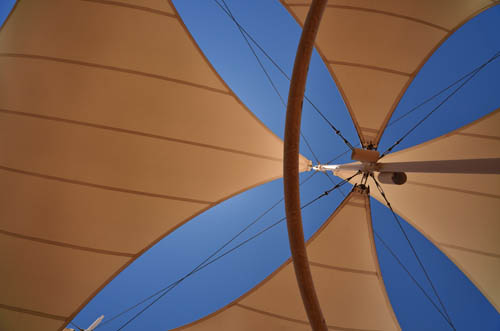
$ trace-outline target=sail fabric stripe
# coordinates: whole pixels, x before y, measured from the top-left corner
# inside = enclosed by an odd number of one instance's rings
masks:
[[[4,309],[22,313],[36,316],[46,318],[63,321],[67,321],[67,317],[36,311],[8,305],[2,304],[0,302],[0,309]]]
[[[304,324],[305,325],[309,325],[309,322],[307,321],[296,319],[291,318],[284,316],[279,315],[265,311],[257,309],[238,303],[236,303],[235,306],[254,312],[265,315],[280,319],[282,319],[296,323]]]
[[[376,276],[378,275],[376,271],[359,270],[350,268],[346,268],[329,265],[324,264],[315,262],[310,260],[310,264],[317,267],[331,269],[347,272],[363,274]]]
[[[496,140],[500,140],[500,137],[498,136],[485,135],[470,133],[458,132],[455,134],[460,135],[467,136],[476,138],[487,139]]]
[[[50,116],[5,109],[0,108],[0,113],[5,113],[14,115],[31,117],[36,118],[53,121],[78,125],[100,129],[113,131],[123,133],[163,140],[206,148],[253,157],[274,161],[281,162],[282,158],[266,156],[248,152],[217,146],[211,145],[169,137],[131,130],[124,129],[110,126],[92,123],[73,120]]]
[[[481,255],[492,257],[500,259],[500,254],[498,254],[482,251],[468,248],[456,245],[444,243],[442,242],[438,242],[436,243],[440,246],[451,248],[468,252]]]
[[[474,195],[487,197],[490,198],[500,199],[500,194],[492,194],[481,192],[475,191],[456,188],[440,185],[431,184],[413,181],[407,181],[407,184],[416,185],[444,190],[457,192]]]
[[[391,16],[411,21],[425,25],[447,32],[451,31],[450,30],[442,26],[423,20],[414,17],[402,15],[386,11],[360,7],[341,5],[328,4],[327,7],[332,8],[351,10],[360,11],[364,11],[384,15]],[[310,3],[298,4],[293,4],[291,3],[287,6],[294,7],[299,7],[310,6]]]
[[[67,243],[50,240],[46,240],[46,239],[29,236],[24,235],[7,231],[0,229],[0,234],[15,237],[21,239],[33,241],[42,243],[50,245],[60,246],[61,247],[80,250],[84,251],[88,251],[93,253],[109,255],[128,257],[135,257],[137,254],[123,252],[119,252],[100,249],[89,247],[85,247],[71,244]]]
[[[388,68],[379,67],[371,65],[350,62],[331,60],[332,59],[327,59],[327,63],[332,64],[357,67],[368,69],[381,71],[385,72],[409,77],[414,75],[413,73],[409,73],[395,70]]]
[[[121,188],[97,184],[83,181],[70,179],[61,177],[43,174],[24,170],[20,169],[16,169],[0,165],[0,169],[6,171],[13,172],[36,177],[52,180],[68,183],[72,184],[85,186],[102,189],[106,190],[132,194],[137,195],[141,195],[150,197],[171,200],[175,200],[194,203],[201,204],[212,204],[215,202],[187,198],[181,197],[170,196],[166,195],[147,192],[132,190]]]
[[[194,87],[208,90],[213,92],[220,93],[228,95],[233,95],[228,90],[222,90],[208,86],[198,84],[191,82],[156,74],[134,70],[130,69],[107,65],[63,58],[32,54],[10,53],[0,52],[0,57],[24,58],[28,59],[41,60],[65,63],[107,70],[131,74],[161,80],[187,85]]]
[[[333,5],[328,5],[328,7],[341,9],[352,10],[363,11],[380,14],[383,15],[391,16],[411,21],[432,27],[446,32],[450,32],[450,30],[442,26],[423,20],[413,17],[380,10],[350,6],[335,5],[331,4]]]
[[[302,324],[309,325],[309,322],[284,316],[276,314],[270,312],[257,309],[238,303],[236,303],[235,306],[240,307],[247,310],[261,314],[267,315],[275,318],[282,319],[293,322]],[[338,326],[328,324],[328,329],[332,330],[345,331],[382,331],[380,330],[368,329],[350,328],[346,328]]]
[[[164,11],[147,7],[129,4],[130,3],[125,3],[117,1],[107,0],[79,0],[82,1],[89,2],[99,4],[109,5],[126,8],[143,11],[144,12],[148,12],[154,14],[160,15],[173,18],[177,18],[178,17],[174,14]]]

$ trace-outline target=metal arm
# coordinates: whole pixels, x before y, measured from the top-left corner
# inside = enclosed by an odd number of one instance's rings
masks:
[[[337,165],[317,165],[312,167],[312,170],[319,171],[331,171],[335,174],[342,172],[362,171],[363,172],[399,172],[438,173],[451,173],[474,174],[500,174],[500,158],[490,158],[486,159],[474,159],[452,160],[440,160],[426,161],[404,162],[370,163],[356,163]]]

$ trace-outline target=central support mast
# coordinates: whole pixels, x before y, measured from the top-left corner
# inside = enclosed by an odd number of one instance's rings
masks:
[[[287,107],[284,146],[284,192],[287,223],[290,246],[296,277],[306,312],[313,331],[327,331],[328,327],[324,319],[316,293],[310,270],[305,244],[302,222],[300,203],[299,176],[299,148],[302,107],[308,70],[315,39],[327,0],[313,0],[305,22],[300,41],[298,47],[291,81]]]

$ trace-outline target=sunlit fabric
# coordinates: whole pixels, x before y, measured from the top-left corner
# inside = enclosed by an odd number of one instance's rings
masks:
[[[334,0],[328,2],[322,20],[316,42],[317,48],[331,73],[350,113],[363,146],[377,146],[388,122],[399,101],[419,70],[436,49],[459,27],[474,15],[494,4],[489,0],[439,0],[402,1],[394,0],[368,1],[352,1]],[[301,25],[309,9],[310,0],[280,0]]]
[[[414,77],[433,52],[458,28],[478,13],[492,5],[492,1],[407,1],[330,1],[323,17],[316,43],[318,49],[342,93],[363,145],[376,147],[395,108]],[[498,200],[500,183],[497,175],[461,175],[408,173],[408,183],[401,186],[384,185],[385,191],[396,211],[436,244],[471,280],[498,310],[499,247]],[[308,252],[316,288],[324,316],[330,328],[334,330],[390,330],[400,328],[387,298],[375,257],[368,259],[373,250],[373,235],[370,219],[368,228],[356,228],[356,222],[370,214],[368,203],[353,203],[351,195],[309,243]],[[179,329],[186,330],[311,330],[301,302],[291,264],[285,264],[254,289],[213,314]],[[488,158],[499,157],[497,112],[467,127],[411,149],[386,156],[380,162],[422,161],[426,160]],[[309,9],[310,1],[281,1],[301,25]],[[371,193],[375,198],[382,199],[370,178]],[[362,213],[354,214],[356,204],[369,210]],[[358,240],[364,235],[365,242]]]
[[[368,194],[355,189],[346,198],[317,233],[310,240],[307,248],[315,285],[325,318],[330,329],[335,330],[400,330],[399,326],[386,294],[380,271],[374,243],[369,200]],[[288,261],[253,290],[230,304],[225,308],[206,318],[180,329],[185,330],[255,330],[259,328],[266,330],[311,330],[304,310],[292,265]]]
[[[214,71],[191,38],[176,12],[167,1],[20,0],[0,32],[0,229],[0,245],[2,272],[0,276],[0,319],[7,330],[61,330],[89,300],[118,273],[155,243],[183,223],[230,196],[281,176],[282,168],[282,142],[243,105]],[[301,156],[302,170],[309,162]]]
[[[169,0],[20,0],[0,33],[0,252],[0,330],[61,330],[114,277],[158,241],[189,220],[233,195],[281,176],[283,143],[240,102],[203,56]],[[397,104],[426,60],[463,23],[495,2],[490,0],[348,1],[329,1],[317,40],[318,49],[339,87],[363,146],[377,145]],[[466,274],[498,311],[500,304],[499,187],[498,175],[443,175],[408,173],[408,182],[401,186],[383,186],[396,211],[430,239]],[[369,200],[365,193],[352,192],[307,245],[313,275],[327,323],[334,330],[400,330],[387,296],[375,252]],[[181,328],[188,330],[310,330],[291,264],[287,262],[258,286],[211,315]],[[500,157],[499,111],[436,140],[383,157],[382,162],[391,162]],[[307,0],[281,0],[298,22],[302,23],[309,6]],[[306,169],[309,161],[301,156],[301,171]],[[371,195],[381,200],[371,181]]]

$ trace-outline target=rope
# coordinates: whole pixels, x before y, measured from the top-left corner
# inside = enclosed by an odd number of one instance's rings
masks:
[[[391,120],[387,127],[389,127],[395,124],[424,105],[431,101],[454,86],[468,77],[475,72],[481,67],[479,66],[473,70],[458,79],[443,89],[439,91],[425,100],[419,104],[415,106],[405,113],[403,114],[399,117],[393,120]]]
[[[388,207],[391,211],[394,218],[410,247],[418,263],[425,275],[433,290],[433,291],[437,298],[441,306],[446,317],[448,322],[453,329],[456,330],[446,309],[428,273],[416,251],[416,250],[409,238],[400,221],[393,209],[385,194],[385,193],[373,174],[372,172],[370,175],[374,181],[378,190],[384,199]]]
[[[240,31],[249,47],[252,49],[252,53],[257,57],[256,53],[248,40],[250,39],[264,55],[278,70],[286,79],[290,81],[291,79],[288,75],[279,65],[260,45],[244,28],[237,20],[232,14],[224,0],[222,0],[224,6],[217,0],[213,0],[228,16],[237,26]],[[313,102],[305,94],[304,98],[323,119],[343,141],[351,150],[354,148],[350,142],[342,135],[341,131],[336,128],[327,118]],[[260,60],[258,59],[260,66],[265,70]],[[280,94],[277,92],[280,96],[280,98],[286,106],[286,104]],[[269,75],[266,72],[266,76],[270,79]],[[274,88],[274,83],[271,83],[273,86]],[[274,91],[277,91],[276,87]]]
[[[405,266],[395,253],[382,238],[376,231],[373,231],[377,238],[381,241],[384,246],[391,254],[398,263],[409,276],[412,280],[422,292],[425,296],[440,314],[451,327],[453,328],[452,324],[450,322],[446,316],[443,312],[436,304],[431,298],[420,284],[413,276],[410,272]]]
[[[193,274],[196,273],[227,255],[266,232],[283,222],[286,218],[284,217],[250,237],[232,248],[211,260],[210,259],[218,253],[238,236],[233,237],[229,242],[223,245],[223,248],[217,250],[217,253],[212,254],[209,258],[206,259],[190,272],[160,291],[156,292],[156,295],[164,291],[164,292],[144,308],[122,325],[117,331],[120,331],[143,313],[154,304],[167,294],[184,280]],[[332,188],[324,192],[316,198],[301,206],[301,210],[309,206],[323,197],[326,196],[334,190],[342,186],[360,173],[358,173],[339,183]],[[154,296],[153,295],[140,302],[143,303]],[[306,179],[308,180],[313,177],[315,173],[314,173]],[[110,322],[113,319],[109,319],[106,323]],[[132,306],[137,307],[140,303]],[[130,308],[126,311],[129,311],[134,308]],[[245,230],[241,230],[239,234],[240,234]],[[112,318],[115,319],[118,315]],[[104,326],[104,323],[100,324]],[[280,202],[284,199],[282,198]],[[245,229],[249,227],[248,225]]]
[[[474,70],[468,75],[463,77],[466,77],[462,84],[461,84],[452,92],[441,102],[435,107],[425,116],[400,138],[391,146],[380,156],[379,160],[388,154],[418,127],[432,115],[436,111],[452,97],[473,78],[477,74],[485,67],[490,63],[500,56],[500,51],[499,51],[487,61]]]
[[[190,272],[181,278],[185,279],[188,274],[193,274],[200,270],[201,266],[227,246],[252,226],[256,224],[260,220],[280,203],[285,199],[281,198],[280,200],[275,203],[255,219],[251,222],[242,230],[235,235],[228,241],[219,248]],[[138,302],[134,305],[128,308],[108,319],[102,322],[97,328],[101,327],[109,323],[117,318],[134,309],[144,303],[166,291],[175,286],[179,283],[179,279]],[[313,173],[301,182],[300,185],[302,185],[309,181],[317,173]]]
[[[275,92],[278,96],[281,102],[286,110],[287,104],[278,89],[256,52],[246,35],[242,27],[235,18],[225,0],[222,0],[223,6],[216,0],[214,0],[224,11],[231,19],[235,23],[247,45],[250,49],[253,55],[257,61],[261,69],[264,73],[267,79],[273,88]],[[321,164],[321,163],[315,152],[313,150],[308,140],[301,130],[300,134],[307,147],[311,153],[317,164]],[[329,175],[329,174],[324,172],[323,174],[327,177],[330,182],[335,185],[336,183]],[[345,197],[345,193],[340,189],[341,194]]]
[[[83,331],[84,331],[84,329],[79,327],[79,326],[74,323],[74,322],[71,321],[68,323],[76,327],[78,329],[76,330]]]

